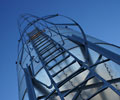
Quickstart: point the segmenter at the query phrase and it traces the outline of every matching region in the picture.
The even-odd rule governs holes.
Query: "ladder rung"
[[[52,43],[49,44],[40,50],[39,49],[39,53],[43,51],[50,46],[54,44]]]
[[[59,88],[63,85],[74,77],[81,73],[82,72],[86,70],[86,69],[82,67],[82,68],[79,69],[69,76],[65,79],[60,82],[57,83],[58,88]]]
[[[56,49],[49,54],[43,58],[45,60],[47,58],[60,49],[62,49],[60,47]],[[61,52],[61,51],[60,50],[60,52]]]
[[[48,62],[46,64],[50,63],[51,61],[55,59],[59,56],[65,53],[65,51],[63,51],[57,55],[53,57],[51,58],[53,59],[51,59],[45,62]]]
[[[54,65],[53,66],[49,68],[49,70],[53,69],[53,68],[65,60],[71,56],[69,55],[67,56],[66,57],[62,59]]]
[[[42,36],[40,36],[33,40],[33,42],[36,42],[40,40],[45,38],[47,36],[44,35]]]
[[[48,43],[52,42],[51,43],[53,42],[50,40],[49,40],[43,44],[39,47],[36,49],[39,49]]]
[[[39,38],[38,40],[34,41],[34,44],[36,44],[40,41],[46,38],[49,38],[45,36],[44,37],[42,36],[44,38]]]
[[[32,42],[35,44],[36,44],[42,40],[48,37],[42,37],[44,38],[40,38]]]
[[[33,44],[36,46],[35,47],[39,46],[39,45],[47,40],[48,40],[48,38],[44,38],[44,41],[42,38],[43,41],[40,40],[38,44],[38,42]],[[40,43],[40,41],[41,41],[41,42]]]
[[[56,73],[51,76],[54,77],[61,72],[76,62],[74,59],[71,63],[66,66]]]
[[[39,32],[37,33],[36,33],[31,36],[30,37],[31,40],[33,40],[40,36],[42,34]]]
[[[48,51],[53,48],[57,46],[51,46],[51,47],[46,49],[45,51],[41,53],[43,55]]]

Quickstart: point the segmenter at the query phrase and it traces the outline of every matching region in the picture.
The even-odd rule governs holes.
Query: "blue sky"
[[[15,63],[17,56],[17,42],[19,38],[19,35],[17,25],[17,20],[20,14],[26,13],[30,13],[38,16],[42,16],[46,15],[59,13],[60,14],[68,16],[76,20],[83,28],[85,32],[86,33],[100,39],[117,45],[120,46],[120,38],[119,40],[120,34],[120,0],[0,0],[0,99],[3,100],[18,100],[18,92],[17,85],[16,68]]]

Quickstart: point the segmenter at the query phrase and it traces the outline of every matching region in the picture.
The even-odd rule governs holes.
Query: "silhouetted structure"
[[[18,45],[17,73],[18,75],[19,99],[20,100],[78,100],[115,100],[119,100],[120,93],[119,90],[120,75],[118,70],[120,69],[120,57],[119,53],[120,49],[119,47],[102,41],[85,34],[81,27],[77,22],[72,19],[68,17],[56,14],[57,15],[51,15],[40,18],[36,16],[28,14],[21,16],[19,23],[20,39]]]

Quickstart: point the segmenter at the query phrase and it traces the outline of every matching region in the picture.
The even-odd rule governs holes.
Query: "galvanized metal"
[[[120,65],[120,55],[115,52],[96,44],[100,44],[97,42],[95,43],[89,39],[89,36],[86,36],[83,30],[79,24],[74,20],[68,17],[62,15],[54,14],[56,15],[51,15],[40,18],[36,16],[30,14],[26,14],[21,17],[21,20],[26,21],[28,24],[22,28],[22,23],[19,24],[20,33],[20,37],[19,46],[21,42],[22,48],[18,56],[18,62],[21,62],[17,64],[18,76],[19,77],[21,72],[23,77],[19,79],[22,84],[24,80],[26,81],[26,86],[23,90],[22,99],[24,100],[28,91],[29,99],[30,100],[42,99],[47,100],[47,99],[52,100],[59,100],[59,99],[63,100],[67,99],[76,100],[82,99],[80,100],[87,100],[94,99],[97,95],[102,96],[100,100],[106,98],[105,94],[110,91],[103,93],[100,92],[106,91],[109,87],[116,95],[120,96],[120,92],[117,86],[118,84],[119,86],[120,79],[119,77],[115,78],[112,76],[107,66],[105,66],[106,70],[108,74],[107,76],[111,77],[111,79],[105,79],[102,75],[97,72],[97,68],[102,64],[105,64],[111,61],[119,65]],[[72,22],[56,23],[49,20],[50,19],[55,18],[60,16],[70,20]],[[73,50],[74,52],[74,48],[77,48],[81,50],[81,55],[79,56],[83,56],[82,60],[70,50]],[[71,27],[72,26],[79,27],[77,28],[81,31],[79,32],[73,31],[69,28],[67,27]],[[94,55],[91,56],[91,54],[90,50],[93,50],[97,55],[95,61],[92,59]],[[37,72],[35,72],[36,68],[35,64],[39,64],[39,68]],[[27,69],[25,64],[27,64],[30,66],[30,70]],[[27,32],[27,30],[31,29],[32,26],[32,31]],[[48,81],[44,81],[44,78],[48,79]],[[68,33],[64,33],[64,31],[68,31]],[[42,73],[43,73],[45,77],[42,77]],[[91,84],[87,84],[92,80]],[[80,79],[82,74],[83,74],[82,79]],[[41,27],[36,26],[39,24]],[[33,20],[29,20],[31,17]],[[66,64],[60,64],[64,62]],[[37,58],[38,61],[34,60]],[[23,73],[20,71],[24,70]],[[20,87],[23,86],[21,83]],[[108,45],[110,44],[106,43],[104,43]],[[118,46],[110,45],[116,47]],[[70,43],[70,45],[68,44],[66,43]],[[89,93],[90,89],[91,93]],[[25,57],[23,56],[28,55]],[[68,71],[71,70],[73,71]],[[43,81],[40,80],[42,79]],[[28,90],[27,92],[25,91]],[[120,99],[115,99],[118,100]],[[24,78],[25,75],[25,79]]]

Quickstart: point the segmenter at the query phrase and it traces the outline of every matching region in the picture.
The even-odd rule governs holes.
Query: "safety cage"
[[[18,25],[20,34],[20,38],[18,42],[18,55],[16,65],[17,70],[18,82],[19,100],[120,100],[120,90],[119,92],[120,86],[120,73],[119,75],[120,67],[120,47],[103,41],[90,36],[85,34],[81,26],[74,20],[68,17],[58,14],[45,16],[43,17],[39,17],[29,14],[23,14],[18,21]]]

